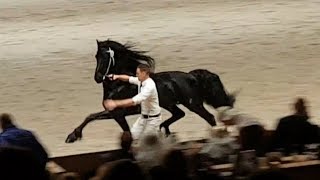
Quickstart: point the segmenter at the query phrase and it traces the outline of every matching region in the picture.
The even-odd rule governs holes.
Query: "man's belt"
[[[155,117],[159,117],[161,114],[160,112],[159,114],[153,115],[146,115],[142,114],[142,117],[146,119]]]

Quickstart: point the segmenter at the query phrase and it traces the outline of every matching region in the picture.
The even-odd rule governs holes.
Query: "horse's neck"
[[[103,87],[104,88],[106,92],[110,92],[117,87],[122,85],[126,82],[123,82],[119,80],[114,80],[116,81],[112,81],[104,82]]]
[[[119,81],[121,80],[117,80],[112,82],[107,86],[104,86],[103,91],[103,99],[114,99],[114,98],[118,99],[122,99],[131,98],[137,94],[138,90],[138,86],[127,82]]]
[[[113,81],[105,82],[103,85],[103,95],[104,99],[109,98],[113,96],[127,86],[130,85],[128,82],[124,82],[119,80],[117,80]]]

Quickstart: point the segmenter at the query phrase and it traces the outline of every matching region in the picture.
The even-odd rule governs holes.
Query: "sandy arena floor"
[[[50,156],[56,156],[113,149],[117,146],[120,128],[113,120],[91,123],[84,131],[84,140],[71,144],[64,144],[65,137],[90,113],[102,110],[101,104],[102,88],[94,82],[93,77],[95,67],[96,39],[103,40],[109,38],[124,43],[128,41],[135,42],[138,49],[150,51],[150,55],[157,60],[157,71],[178,70],[188,71],[195,68],[206,68],[219,74],[227,89],[231,91],[240,88],[244,89],[238,97],[237,107],[260,118],[262,123],[269,129],[274,128],[279,117],[286,115],[291,111],[289,106],[298,95],[308,97],[313,122],[320,124],[320,61],[320,2],[316,0],[279,0],[267,1],[245,0],[241,1],[229,0],[123,0],[119,1],[97,0],[58,0],[54,1],[44,0],[0,0],[0,73],[0,112],[9,112],[14,114],[20,126],[34,130],[50,152]],[[182,140],[207,136],[208,124],[196,115],[187,111],[187,117],[172,125],[172,130],[178,132]],[[132,125],[137,116],[132,116],[127,118]],[[166,112],[164,118],[169,117]]]

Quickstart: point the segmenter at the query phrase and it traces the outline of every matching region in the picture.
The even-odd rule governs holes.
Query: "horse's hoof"
[[[81,139],[81,138],[77,132],[75,131],[72,132],[72,133],[68,135],[67,140],[66,138],[65,143],[72,143],[76,141]]]
[[[169,137],[171,134],[170,130],[169,129],[165,129],[165,137]]]
[[[163,127],[164,128],[165,128],[164,125],[160,124],[159,129],[161,132]]]
[[[164,129],[165,133],[164,131],[165,137],[168,137],[171,133],[168,127],[165,126],[161,124],[159,128],[162,133],[162,129]]]

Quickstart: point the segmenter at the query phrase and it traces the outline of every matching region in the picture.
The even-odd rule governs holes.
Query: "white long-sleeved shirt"
[[[159,101],[157,89],[154,81],[150,78],[147,79],[141,83],[138,79],[137,77],[132,77],[132,75],[129,79],[129,83],[133,84],[138,85],[138,94],[132,98],[135,104],[141,104],[141,113],[144,115],[156,115],[160,113],[161,112],[161,108],[159,105]]]

